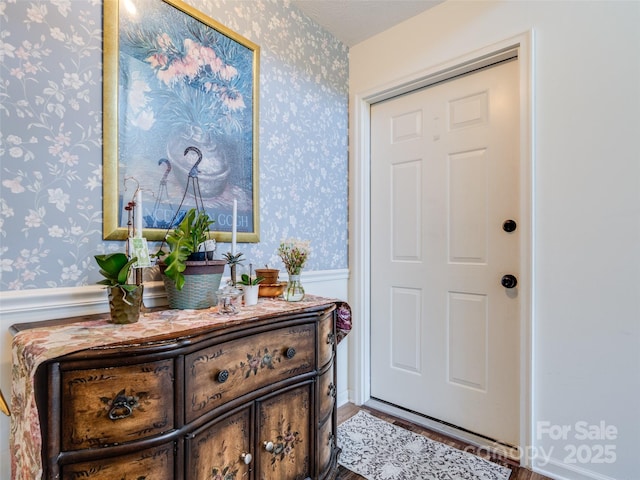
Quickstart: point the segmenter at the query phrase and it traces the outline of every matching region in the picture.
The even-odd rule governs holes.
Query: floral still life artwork
[[[143,227],[147,238],[158,239],[181,218],[178,208],[187,210],[195,206],[195,200],[202,198],[206,211],[215,221],[216,232],[231,232],[231,207],[236,200],[238,208],[238,233],[255,234],[257,213],[257,80],[259,48],[200,12],[177,0],[143,0],[133,3],[120,0],[105,3],[105,18],[110,14],[106,10],[118,2],[117,17],[117,102],[116,149],[104,160],[117,163],[117,179],[108,178],[114,169],[105,168],[105,187],[117,180],[114,208],[118,209],[115,228],[120,230],[126,220],[121,210],[127,199],[127,179],[134,179],[143,191]],[[197,192],[189,190],[189,179],[195,176],[199,179]],[[109,137],[109,125],[105,125],[105,138]],[[105,30],[105,52],[108,44]],[[197,149],[199,156],[191,154]]]

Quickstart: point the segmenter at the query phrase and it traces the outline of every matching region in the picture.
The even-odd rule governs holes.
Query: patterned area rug
[[[346,468],[370,480],[507,480],[512,470],[483,459],[470,453],[453,448],[379,419],[362,410],[338,426],[338,445],[343,449],[338,462]]]

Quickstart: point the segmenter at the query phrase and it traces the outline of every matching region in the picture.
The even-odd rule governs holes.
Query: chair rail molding
[[[60,318],[109,312],[106,290],[101,285],[89,285],[87,286],[10,291],[0,292],[0,315],[3,326],[8,327],[12,324],[18,323],[51,320]],[[347,285],[349,274],[348,269],[303,272],[301,280],[307,292],[323,296],[346,299]],[[144,302],[146,307],[155,307],[167,305],[166,294],[162,280],[145,282]],[[222,282],[227,282],[223,277]]]

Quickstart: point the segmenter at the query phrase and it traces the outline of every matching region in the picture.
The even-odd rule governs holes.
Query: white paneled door
[[[373,397],[478,433],[517,446],[519,435],[519,314],[518,281],[519,255],[519,93],[517,60],[512,60],[462,77],[375,104],[371,108],[371,393]]]

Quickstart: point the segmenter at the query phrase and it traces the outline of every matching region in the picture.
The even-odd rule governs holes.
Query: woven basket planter
[[[217,299],[216,292],[219,288],[226,260],[206,260],[204,261],[187,261],[185,270],[183,273],[185,277],[185,283],[181,291],[177,289],[173,280],[164,275],[165,264],[160,264],[160,269],[162,276],[170,307],[176,309],[200,309],[209,308],[217,304]]]

